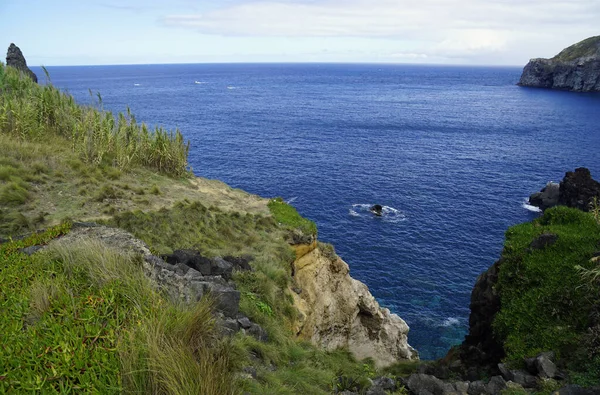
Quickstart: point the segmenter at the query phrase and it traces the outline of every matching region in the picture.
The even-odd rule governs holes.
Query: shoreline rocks
[[[6,59],[6,65],[15,68],[19,70],[31,78],[36,84],[38,81],[36,74],[31,71],[27,65],[26,61],[20,49],[13,43],[11,43],[8,49]]]
[[[585,211],[590,211],[595,198],[600,205],[600,183],[592,179],[589,169],[581,167],[572,172],[567,172],[560,184],[552,182],[548,183],[541,191],[530,195],[529,200],[529,204],[544,210],[557,205],[562,205],[579,209]]]

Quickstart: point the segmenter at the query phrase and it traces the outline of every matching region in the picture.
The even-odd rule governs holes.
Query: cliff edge
[[[584,92],[600,92],[600,36],[595,36],[582,41],[567,48],[551,59],[539,58],[530,60],[524,69],[518,85],[528,87],[533,87]]]

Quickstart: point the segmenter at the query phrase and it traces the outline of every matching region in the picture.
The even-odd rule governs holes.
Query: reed
[[[109,165],[125,170],[134,167],[145,167],[173,177],[181,177],[188,174],[188,161],[189,145],[179,130],[170,131],[158,126],[151,131],[144,123],[138,123],[129,109],[124,113],[113,114],[103,110],[102,97],[97,93],[97,101],[91,106],[83,106],[76,103],[73,97],[53,86],[46,69],[46,85],[38,85],[17,70],[0,64],[0,132],[22,140],[36,140],[49,134],[67,138],[73,151],[78,153],[85,162],[95,165]]]

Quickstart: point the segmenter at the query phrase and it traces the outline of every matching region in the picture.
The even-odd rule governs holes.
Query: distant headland
[[[530,60],[524,69],[518,85],[523,86],[555,89],[582,92],[600,92],[600,36],[595,36],[584,40],[565,49],[551,59],[538,58]]]

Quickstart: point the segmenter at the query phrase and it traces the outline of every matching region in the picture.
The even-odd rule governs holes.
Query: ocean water
[[[180,129],[192,143],[190,161],[196,175],[216,179],[266,197],[281,195],[318,224],[320,240],[333,243],[339,255],[349,263],[352,276],[366,283],[381,305],[400,315],[410,326],[409,340],[425,360],[443,356],[450,346],[461,342],[468,328],[470,293],[478,275],[498,259],[507,227],[539,216],[524,205],[524,199],[551,180],[559,181],[566,171],[584,165],[600,178],[600,95],[541,90],[516,87],[521,68],[412,66],[406,65],[274,64],[203,64],[75,67],[48,67],[54,84],[69,91],[81,104],[92,103],[88,89],[102,94],[104,108],[117,111],[130,107],[138,120]],[[381,219],[368,213],[368,205],[384,204],[386,213]]]

